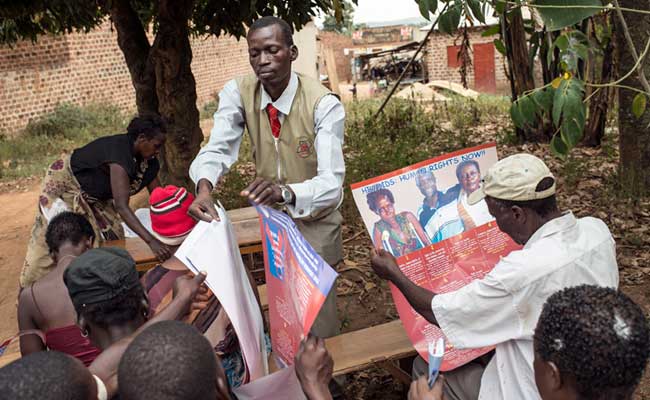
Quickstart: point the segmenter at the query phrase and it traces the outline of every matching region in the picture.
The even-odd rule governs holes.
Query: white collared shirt
[[[316,177],[302,182],[289,185],[295,194],[295,206],[287,206],[290,215],[295,218],[305,217],[318,210],[338,205],[342,199],[342,188],[345,172],[345,168],[342,149],[343,145],[345,113],[343,106],[336,96],[326,95],[317,105],[314,115],[315,148],[318,164]],[[214,187],[219,179],[237,161],[241,142],[246,121],[240,93],[236,80],[231,80],[224,87],[219,96],[219,107],[214,116],[214,122],[209,141],[200,151],[190,166],[190,177],[196,184],[201,179],[207,179]],[[270,102],[278,111],[281,124],[289,112],[298,87],[298,76],[292,71],[288,86],[274,103],[261,84],[261,96],[260,109],[265,109]]]
[[[496,353],[486,368],[482,378],[479,400],[535,400],[540,399],[535,383],[533,368],[533,333],[543,306],[548,297],[561,289],[584,284],[590,284],[618,288],[619,279],[614,240],[603,221],[589,217],[577,219],[569,212],[548,222],[536,231],[521,250],[512,252],[501,260],[483,279],[475,281],[457,291],[433,296],[432,310],[442,330],[452,345],[458,348],[474,348],[496,345]]]

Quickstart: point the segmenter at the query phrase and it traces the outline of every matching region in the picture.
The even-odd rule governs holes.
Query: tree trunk
[[[158,113],[158,99],[156,93],[156,83],[154,65],[151,59],[150,45],[144,28],[137,14],[130,5],[128,0],[113,0],[102,6],[107,9],[116,28],[118,36],[118,44],[123,54],[130,73],[136,96],[136,105],[139,114],[150,113]]]
[[[632,114],[632,103],[636,92],[627,89],[619,88],[619,110],[618,114],[619,122],[620,150],[620,177],[623,188],[631,194],[637,196],[645,196],[650,194],[650,128],[650,113],[648,109],[639,119]],[[650,15],[631,12],[623,12],[632,39],[639,55],[643,50],[650,30]],[[616,41],[620,56],[619,70],[624,73],[630,70],[635,64],[634,58],[624,36],[619,20],[615,18],[617,25]],[[619,0],[620,7],[636,9],[650,10],[650,3],[631,0]],[[635,72],[621,84],[642,89],[637,73]],[[646,77],[650,77],[650,62],[645,62],[643,69]]]
[[[554,40],[556,35],[552,32],[548,32],[544,31],[541,47],[540,45],[540,60],[543,82],[544,86],[549,83],[558,76],[557,63],[558,62],[554,62],[550,67],[547,63],[548,52]],[[557,57],[553,57],[553,60],[557,60]]]
[[[600,146],[605,131],[607,115],[612,91],[610,88],[601,88],[599,92],[594,95],[589,102],[589,113],[587,122],[585,128],[583,143],[585,146],[592,147]],[[614,73],[614,55],[614,39],[612,38],[604,49],[600,71],[600,76],[594,83],[604,83],[609,82],[613,79]],[[598,21],[598,23],[609,24],[606,16],[602,21]],[[596,69],[594,68],[592,73],[595,78],[597,70]],[[596,41],[595,34],[593,34],[594,28],[591,37]],[[587,95],[591,94],[588,91]]]
[[[507,56],[509,59],[511,86],[513,88],[512,99],[514,101],[520,96],[526,92],[535,89],[535,84],[532,72],[532,67],[529,60],[529,54],[527,44],[527,37],[524,28],[523,19],[520,8],[512,9],[508,16],[503,16],[505,23],[505,46],[507,50]],[[550,140],[550,136],[546,134],[544,127],[543,121],[540,121],[532,126],[525,129],[517,129],[517,136],[523,141],[546,141]]]
[[[191,69],[192,52],[189,39],[188,21],[193,7],[193,0],[164,0],[159,2],[158,15],[159,28],[152,48],[155,66],[156,92],[159,104],[158,108],[160,115],[168,122],[167,140],[163,155],[161,174],[161,180],[168,184],[190,186],[189,167],[198,151],[203,138],[199,123],[199,113],[196,107],[196,92],[195,81]]]

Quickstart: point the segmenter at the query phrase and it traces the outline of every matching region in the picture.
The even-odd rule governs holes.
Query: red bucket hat
[[[158,187],[154,189],[149,198],[150,208],[151,224],[154,235],[162,242],[169,245],[180,245],[198,222],[188,215],[188,210],[195,197],[184,188],[170,185],[165,187]]]

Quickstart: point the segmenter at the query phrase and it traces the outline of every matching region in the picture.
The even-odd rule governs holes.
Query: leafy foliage
[[[0,7],[0,43],[13,43],[22,39],[36,41],[39,35],[48,34],[61,34],[76,31],[88,32],[102,23],[109,14],[109,7],[112,0],[87,1],[83,0],[38,0],[5,2]],[[193,2],[189,25],[191,34],[196,36],[229,34],[239,38],[245,35],[247,26],[260,16],[267,15],[275,15],[285,20],[297,29],[312,20],[320,9],[326,12],[337,9],[331,0],[304,0],[296,1],[274,0],[265,1],[249,0],[228,0],[224,1],[210,0],[197,0]],[[151,0],[133,0],[129,2],[140,19],[143,26],[152,26],[156,32],[159,2]]]
[[[536,8],[542,18],[548,31],[556,31],[576,24],[600,11],[603,5],[601,0],[535,0],[533,4],[542,7]],[[544,6],[555,6],[558,8],[544,8]],[[579,8],[571,6],[579,6]]]
[[[481,23],[485,23],[485,15],[489,2],[482,0],[441,0],[445,5],[439,16],[438,23],[438,27],[442,32],[450,34],[454,32],[458,27],[461,21],[465,21],[475,19]],[[431,20],[431,15],[438,13],[439,0],[415,0],[418,4],[421,15],[428,20]]]
[[[348,35],[350,35],[354,29],[353,19],[354,15],[354,10],[352,2],[348,0],[341,0],[340,15],[340,22],[337,18],[337,15],[332,15],[331,13],[325,16],[323,23],[323,31],[332,31]]]

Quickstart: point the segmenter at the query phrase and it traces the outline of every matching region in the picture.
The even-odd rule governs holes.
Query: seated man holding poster
[[[527,154],[517,154],[499,161],[490,168],[484,178],[482,187],[469,196],[468,204],[475,204],[484,198],[500,229],[523,247],[503,257],[488,274],[455,291],[442,294],[436,294],[411,282],[400,269],[394,257],[382,250],[372,251],[372,267],[379,276],[392,282],[401,292],[416,311],[430,322],[439,326],[454,347],[462,349],[496,346],[496,354],[482,372],[476,373],[477,363],[472,363],[446,373],[445,392],[449,399],[496,399],[515,400],[540,398],[534,383],[532,336],[543,305],[550,295],[563,288],[584,284],[617,287],[619,281],[614,241],[606,225],[600,220],[589,217],[578,219],[570,212],[560,213],[556,202],[554,177],[542,160]]]

